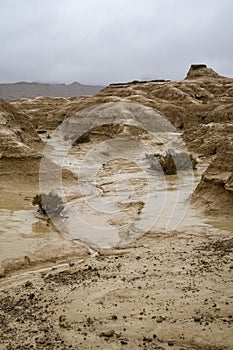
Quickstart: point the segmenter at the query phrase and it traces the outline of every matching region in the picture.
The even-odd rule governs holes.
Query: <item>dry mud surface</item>
[[[220,350],[233,348],[232,306],[233,300],[233,223],[232,219],[233,201],[233,154],[232,149],[233,79],[222,77],[209,68],[201,66],[191,68],[185,80],[177,82],[164,81],[111,85],[94,96],[76,97],[67,99],[43,97],[16,100],[9,103],[0,100],[0,156],[1,184],[0,213],[1,217],[0,236],[0,349],[184,349]],[[72,147],[63,166],[62,178],[66,199],[64,216],[53,222],[38,213],[32,203],[33,198],[39,191],[39,169],[46,140],[50,140],[49,179],[59,193],[60,189],[55,180],[61,167],[63,144],[54,158],[53,140],[56,144],[55,129],[65,120],[71,132],[75,128],[68,118],[75,116],[81,129],[86,121],[96,123],[96,115],[107,120],[111,116],[117,124],[108,126],[95,126],[85,137],[86,141]],[[199,161],[192,177],[186,175],[162,177],[154,174],[145,155],[168,149],[168,144],[175,148],[180,137],[185,141],[185,146]],[[146,223],[154,214],[150,209],[145,213],[146,180],[153,185],[150,192],[160,199],[166,193],[167,202],[163,213],[154,226],[144,230]],[[75,207],[80,217],[92,224],[92,232],[74,222],[71,214]],[[173,219],[183,213],[183,221],[176,227],[167,225],[175,202],[178,206]],[[135,121],[145,116],[150,130],[143,132],[134,126]],[[100,203],[105,206],[97,208],[103,213],[108,209],[116,215],[94,215],[90,209]],[[102,238],[101,231],[103,227],[112,228],[112,237]],[[84,162],[81,174],[76,174],[74,169]],[[171,122],[166,138],[161,132],[168,127],[166,120]],[[159,130],[151,130],[151,120],[155,120]],[[131,118],[130,124],[124,125],[123,118]],[[93,169],[97,169],[95,181],[91,178]],[[132,222],[143,222],[136,230]],[[120,135],[122,141],[117,143],[114,138]],[[77,182],[83,186],[83,192],[77,187]]]
[[[232,279],[233,262],[231,258],[233,243],[226,233],[221,232],[221,239],[213,234],[203,233],[203,236],[186,232],[182,234],[162,235],[148,234],[133,246],[115,250],[105,250],[94,258],[68,260],[63,266],[50,268],[35,272],[27,271],[18,275],[14,275],[2,281],[0,293],[1,349],[157,349],[232,349],[233,298]]]

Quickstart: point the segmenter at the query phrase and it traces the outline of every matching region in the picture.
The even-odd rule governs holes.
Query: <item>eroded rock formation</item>
[[[226,199],[227,206],[226,211],[233,207],[232,184],[233,164],[232,160],[233,124],[233,79],[221,76],[205,65],[192,65],[185,79],[181,81],[167,81],[135,82],[131,83],[111,85],[102,90],[94,96],[85,96],[77,98],[55,98],[41,97],[34,99],[26,99],[16,100],[9,103],[1,102],[1,157],[15,157],[40,153],[42,141],[37,137],[40,131],[47,132],[44,136],[50,137],[54,129],[65,119],[73,115],[84,108],[107,103],[121,103],[130,102],[147,106],[163,114],[175,127],[181,134],[189,151],[203,158],[210,164],[207,170],[203,175],[202,180],[196,191],[197,197],[207,203],[208,207],[215,210],[222,207],[222,198]]]

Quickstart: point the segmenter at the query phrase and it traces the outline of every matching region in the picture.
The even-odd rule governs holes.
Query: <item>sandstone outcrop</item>
[[[220,75],[210,68],[208,68],[206,64],[192,64],[190,68],[186,77],[186,79],[190,79],[203,78],[203,77],[208,78],[220,78]]]

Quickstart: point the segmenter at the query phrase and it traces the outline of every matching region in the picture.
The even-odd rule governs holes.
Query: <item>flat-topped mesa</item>
[[[221,78],[221,76],[212,69],[207,67],[207,65],[205,64],[192,64],[185,79],[191,79],[189,80],[200,78]]]

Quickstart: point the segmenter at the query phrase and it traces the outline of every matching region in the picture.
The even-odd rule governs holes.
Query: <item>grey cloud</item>
[[[231,0],[175,0],[85,0],[49,0],[1,0],[0,5],[0,36],[1,44],[0,67],[0,81],[7,81],[26,80],[30,81],[71,82],[75,80],[83,83],[96,84],[105,84],[115,81],[125,81],[133,79],[156,78],[182,79],[191,63],[200,62],[206,63],[224,75],[233,76],[233,48],[232,43],[233,23],[231,17],[233,10],[233,4]]]

